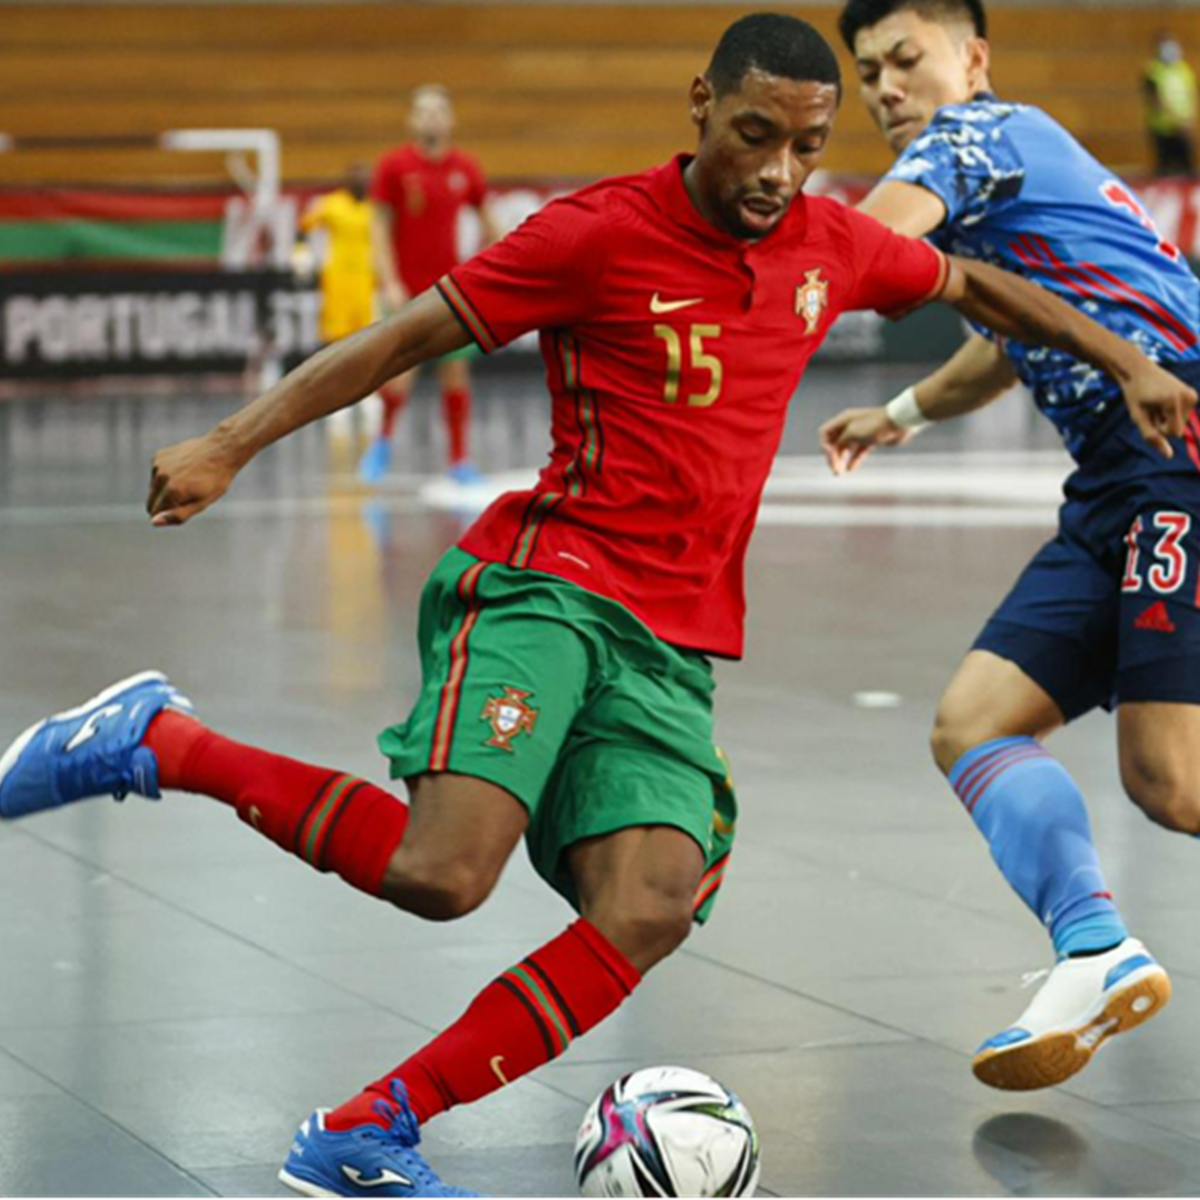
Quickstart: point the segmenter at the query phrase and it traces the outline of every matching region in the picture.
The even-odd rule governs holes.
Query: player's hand
[[[856,469],[875,446],[904,446],[914,435],[914,431],[900,428],[890,420],[884,407],[846,409],[823,424],[819,431],[820,446],[833,474],[838,477]]]
[[[1132,420],[1144,439],[1165,458],[1172,459],[1174,451],[1167,438],[1183,436],[1190,416],[1197,405],[1197,392],[1175,376],[1153,363],[1148,361],[1124,386],[1124,398]]]
[[[201,437],[188,440],[159,451],[154,457],[148,498],[146,508],[155,526],[180,525],[201,512],[224,495],[238,471],[239,465],[234,456],[213,432]]]

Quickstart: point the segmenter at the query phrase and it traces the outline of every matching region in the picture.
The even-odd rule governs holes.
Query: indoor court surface
[[[1014,1021],[1029,999],[1022,974],[1051,965],[1047,939],[989,862],[986,846],[931,763],[925,740],[938,693],[985,617],[1050,530],[1065,457],[1021,396],[834,482],[814,454],[818,422],[848,403],[881,403],[920,371],[826,366],[809,372],[749,560],[748,658],[718,667],[718,733],[732,763],[744,812],[731,868],[713,919],[607,1023],[529,1079],[430,1125],[423,1148],[446,1180],[501,1197],[572,1195],[571,1146],[586,1104],[614,1077],[640,1066],[675,1063],[712,1073],[745,1099],[763,1137],[763,1195],[1194,1195],[1200,1192],[1200,948],[1195,919],[1200,846],[1150,825],[1119,791],[1112,719],[1094,715],[1053,742],[1087,796],[1108,880],[1131,926],[1171,972],[1176,993],[1167,1011],[1058,1090],[1022,1095],[987,1090],[969,1072],[974,1046]],[[335,1105],[390,1068],[461,1011],[482,984],[568,924],[572,914],[518,855],[492,901],[456,926],[427,925],[303,867],[209,800],[170,794],[162,803],[93,801],[0,829],[0,1195],[290,1195],[274,1178],[297,1125],[316,1105]],[[435,397],[426,385],[402,424],[396,473],[372,496],[356,484],[345,434],[311,427],[251,465],[219,507],[182,530],[152,530],[141,510],[153,449],[209,428],[238,398],[156,395],[144,385],[135,394],[40,396],[0,402],[0,745],[31,723],[145,667],[164,669],[218,731],[384,781],[375,733],[404,714],[417,689],[414,618],[424,576],[463,524],[430,481],[442,455]],[[545,453],[548,402],[531,362],[482,365],[476,406],[480,464],[489,474],[520,479]]]

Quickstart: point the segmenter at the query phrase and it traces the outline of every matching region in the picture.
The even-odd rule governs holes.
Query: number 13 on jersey
[[[709,407],[719,398],[723,382],[723,363],[705,348],[705,341],[720,337],[722,331],[721,326],[713,324],[694,324],[689,327],[687,345],[688,363],[692,369],[708,372],[708,387],[702,392],[692,392],[687,395],[687,404],[691,407]],[[664,341],[666,348],[666,367],[662,400],[669,405],[678,402],[684,363],[684,343],[679,330],[670,325],[660,324],[654,327],[654,335]]]

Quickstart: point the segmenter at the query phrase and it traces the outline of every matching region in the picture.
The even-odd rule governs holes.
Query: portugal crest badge
[[[502,695],[489,697],[479,719],[489,722],[493,736],[484,744],[500,748],[509,753],[513,752],[512,742],[521,732],[532,736],[539,713],[524,702],[532,693],[505,685]]]
[[[796,316],[802,316],[806,321],[805,335],[813,334],[828,303],[828,281],[821,279],[821,268],[805,271],[805,282],[796,288],[795,305]]]

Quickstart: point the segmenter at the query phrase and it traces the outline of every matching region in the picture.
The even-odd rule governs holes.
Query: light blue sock
[[[1014,890],[1049,930],[1058,957],[1104,949],[1123,940],[1128,934],[1108,890],[1098,860],[1082,795],[1068,772],[1031,737],[1013,737],[991,740],[970,750],[954,764],[948,779],[987,841],[995,862]]]

